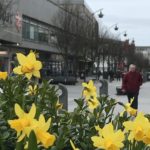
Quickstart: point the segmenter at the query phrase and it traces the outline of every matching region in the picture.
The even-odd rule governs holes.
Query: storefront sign
[[[19,12],[17,12],[15,18],[16,19],[15,22],[16,27],[18,32],[21,30],[22,26],[22,18],[19,14]]]

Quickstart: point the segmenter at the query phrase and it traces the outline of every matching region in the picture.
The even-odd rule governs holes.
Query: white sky
[[[103,8],[103,12],[104,16],[101,20],[99,17],[98,21],[103,24],[109,28],[111,26],[116,23],[118,24],[119,30],[114,32],[112,27],[110,31],[117,35],[121,34],[120,35],[121,39],[124,40],[128,38],[131,42],[134,38],[135,42],[135,45],[138,46],[150,46],[150,0],[85,0],[86,2],[93,12],[97,11],[98,9]],[[128,35],[126,38],[124,37],[123,36],[124,31],[126,31]],[[97,14],[96,12],[95,17]]]

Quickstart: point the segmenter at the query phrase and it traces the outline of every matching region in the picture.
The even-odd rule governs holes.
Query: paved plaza
[[[145,113],[150,113],[150,82],[145,82],[141,87],[139,97],[139,111],[141,111]],[[68,110],[71,111],[76,107],[76,103],[74,101],[75,98],[77,98],[81,97],[81,94],[83,89],[82,85],[82,81],[80,81],[75,85],[68,85],[66,86],[68,90],[68,101],[69,107],[68,105]],[[113,81],[111,82],[112,83],[108,82],[108,89],[109,97],[114,98],[119,101],[124,102],[122,103],[127,103],[127,99],[126,95],[116,95],[116,86],[120,86],[121,85],[121,81]],[[124,109],[122,107],[118,105],[115,110],[115,112],[120,112]],[[95,83],[95,86],[97,87],[97,91],[99,94],[99,90],[100,84],[97,80]]]

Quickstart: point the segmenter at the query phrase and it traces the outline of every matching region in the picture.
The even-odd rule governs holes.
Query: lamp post
[[[119,28],[117,23],[114,24],[109,27],[108,26],[107,32],[112,28],[114,27],[114,29],[116,32]]]
[[[100,9],[99,9],[92,13],[92,17],[93,15],[94,17],[95,13],[99,12],[99,13],[98,17],[101,18],[103,18],[104,14],[102,12],[103,8],[102,8]]]
[[[124,37],[127,37],[127,32],[125,31],[121,32],[117,35],[116,39],[117,38],[118,39],[122,33]]]
[[[105,53],[104,51],[107,50],[108,52],[108,44],[104,44],[106,45],[102,46],[101,50],[102,52],[102,66],[103,72],[103,76],[104,78],[104,74],[105,68],[104,70],[105,66],[105,56],[106,58]],[[116,32],[119,28],[116,22],[115,24],[114,24],[109,27],[108,28],[105,32],[102,38],[105,38],[107,33],[114,27],[114,29]],[[108,62],[108,69],[110,67]],[[111,61],[109,59],[111,58],[108,58],[108,61]]]
[[[94,63],[95,61],[95,59],[97,54],[96,54],[98,50],[97,51],[98,47],[98,44],[97,46],[98,42],[98,38],[99,34],[98,35],[99,31],[99,26],[95,16],[94,15],[98,12],[99,12],[98,14],[98,18],[103,18],[104,14],[102,12],[103,8],[101,8],[97,10],[90,14],[91,16],[91,23],[92,21],[91,28],[91,44],[90,42],[91,49],[90,47],[91,51],[90,53],[91,57],[91,59]],[[92,70],[93,72],[93,67],[95,66],[92,66]],[[97,68],[96,71],[97,72],[98,72]]]

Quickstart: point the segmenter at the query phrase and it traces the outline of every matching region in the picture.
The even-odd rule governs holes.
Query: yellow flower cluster
[[[131,106],[134,100],[135,99],[131,99],[130,104],[129,102],[125,104],[124,105],[125,108],[123,112],[120,113],[120,116],[123,116],[123,113],[126,112],[130,114],[132,116],[136,116],[137,114],[137,109],[132,108]]]
[[[34,131],[35,134],[37,139],[37,143],[39,143],[41,142],[44,147],[47,148],[53,145],[56,139],[57,138],[53,135],[47,132],[50,126],[51,122],[51,118],[50,117],[46,123],[45,119],[43,115],[40,115],[39,120],[35,119],[36,112],[36,108],[35,104],[32,104],[32,106],[29,112],[29,113],[24,112],[18,104],[15,104],[15,112],[18,117],[18,119],[10,120],[8,122],[12,129],[15,129],[17,131],[18,141],[19,142],[23,140],[26,136],[29,137],[31,131]]]
[[[118,150],[124,146],[123,142],[125,138],[124,135],[124,134],[121,130],[115,131],[113,127],[112,123],[110,123],[106,125],[105,124],[104,128],[101,128],[98,126],[95,127],[98,132],[98,136],[95,136],[91,137],[92,142],[93,140],[93,145],[97,148],[108,150]]]
[[[82,85],[84,88],[83,92],[83,96],[84,96],[89,108],[90,109],[94,109],[98,107],[99,106],[99,102],[97,98],[96,86],[95,88],[93,81],[91,80],[87,83],[82,83]]]
[[[128,113],[132,116],[136,116],[137,112],[137,109],[135,109],[131,107],[131,103],[127,103],[126,105],[125,103],[125,108]]]
[[[133,140],[135,139],[137,141],[142,141],[146,144],[150,144],[150,124],[149,120],[145,117],[143,113],[138,113],[137,117],[132,121],[127,121],[123,123],[124,127],[125,127],[125,131],[127,131],[128,132],[129,130],[129,135],[128,140],[134,141]]]
[[[13,69],[13,72],[16,74],[20,74],[20,75],[24,74],[28,79],[31,79],[32,76],[34,76],[38,78],[40,78],[40,74],[39,70],[42,68],[42,64],[41,62],[36,60],[36,54],[32,51],[26,56],[20,53],[17,53],[17,58],[20,65],[17,67]]]

